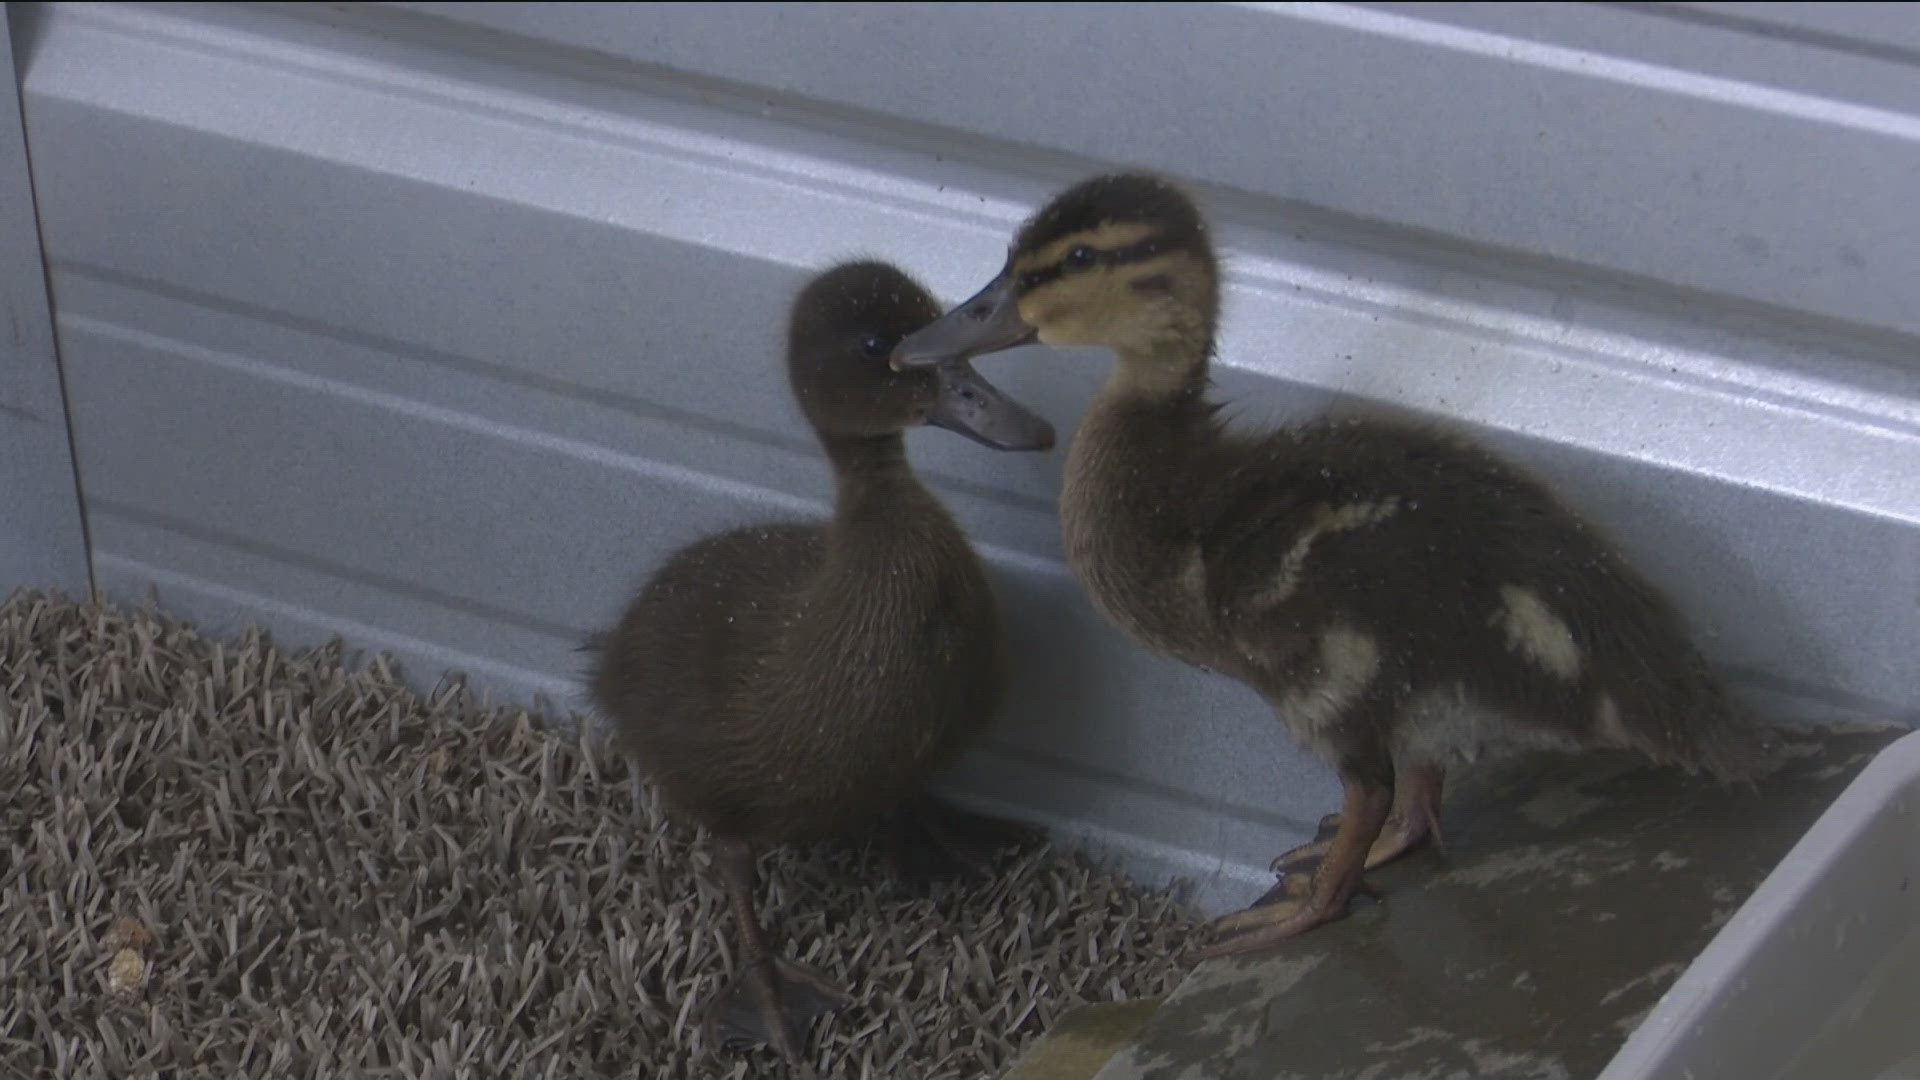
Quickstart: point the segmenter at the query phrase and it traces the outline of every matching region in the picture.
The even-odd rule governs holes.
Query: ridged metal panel
[[[5,330],[0,336],[0,599],[20,587],[58,587],[83,596],[89,587],[86,548],[58,369],[11,51],[0,49],[0,324]],[[0,45],[7,40],[9,27],[6,6],[0,4]]]
[[[401,3],[380,5],[602,57],[884,117],[939,141],[951,134],[1056,153],[1146,165],[1230,187],[1269,208],[1346,215],[1353,221],[1551,259],[1911,333],[1920,326],[1906,283],[1920,276],[1920,220],[1907,211],[1920,174],[1920,91],[1912,64],[1674,20],[1658,5],[1376,4],[787,4],[766,12],[751,4],[666,4],[641,13],[604,4]],[[1874,20],[1888,36],[1920,34],[1920,14],[1904,4]]]
[[[1845,48],[1847,26],[1785,37],[1728,19],[1592,4],[1551,9],[1308,5],[686,6],[404,4],[270,7],[57,5],[32,10],[23,41],[27,125],[98,578],[213,620],[261,616],[295,640],[331,634],[399,651],[419,676],[458,666],[498,690],[578,704],[576,641],[610,620],[631,588],[670,547],[722,524],[820,509],[828,476],[787,397],[777,354],[786,299],[809,271],[852,253],[895,258],[952,298],[996,270],[1011,225],[1060,182],[1112,162],[1152,165],[1196,182],[1216,214],[1232,275],[1219,380],[1248,420],[1297,414],[1350,395],[1451,416],[1555,479],[1673,591],[1749,701],[1793,712],[1920,716],[1920,378],[1915,365],[1917,103],[1891,74],[1900,54]],[[1248,691],[1143,655],[1103,624],[1062,567],[1054,511],[1061,456],[996,455],[941,433],[924,433],[912,454],[993,562],[1020,666],[1013,704],[992,740],[953,781],[968,794],[1201,879],[1207,904],[1244,901],[1268,858],[1332,805],[1333,785]],[[1083,407],[1102,365],[1032,353],[990,362],[990,374],[1065,427]]]

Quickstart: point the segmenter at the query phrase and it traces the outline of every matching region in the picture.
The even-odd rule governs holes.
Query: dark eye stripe
[[[1090,266],[1115,266],[1147,260],[1165,252],[1169,248],[1164,235],[1154,235],[1120,248],[1108,249],[1093,248],[1094,260]],[[1020,276],[1018,286],[1020,292],[1027,292],[1074,272],[1067,269],[1057,260],[1056,263],[1030,271]]]

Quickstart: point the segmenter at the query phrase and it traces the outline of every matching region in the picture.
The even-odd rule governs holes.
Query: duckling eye
[[[885,336],[877,334],[869,334],[861,341],[861,348],[866,355],[873,358],[884,358],[889,354],[893,346],[893,342]]]
[[[1096,259],[1096,252],[1090,246],[1080,245],[1069,250],[1063,259],[1061,264],[1064,268],[1072,270],[1084,269],[1093,265]]]

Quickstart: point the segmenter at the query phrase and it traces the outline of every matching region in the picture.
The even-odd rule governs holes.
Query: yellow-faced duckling
[[[939,315],[937,303],[913,280],[886,263],[857,262],[830,269],[807,285],[794,302],[787,341],[790,385],[833,466],[837,488],[831,520],[737,529],[699,541],[671,556],[643,588],[615,629],[601,638],[590,688],[624,752],[674,811],[710,829],[740,939],[743,972],[710,1015],[724,1042],[747,1036],[771,1043],[796,1064],[807,1022],[846,998],[812,971],[773,960],[752,904],[757,843],[816,839],[855,830],[904,803],[990,719],[1002,690],[996,605],[979,560],[942,504],[917,480],[905,454],[903,430],[925,424],[944,426],[1000,449],[1045,449],[1053,442],[1052,429],[960,364],[896,373],[888,358],[900,338]]]
[[[1067,559],[1101,611],[1147,647],[1238,678],[1262,693],[1294,735],[1337,767],[1345,793],[1333,839],[1280,856],[1274,868],[1319,859],[1303,896],[1279,888],[1258,906],[1215,923],[1214,955],[1260,948],[1342,916],[1366,869],[1399,856],[1436,832],[1444,769],[1501,745],[1635,748],[1658,761],[1731,777],[1758,760],[1759,730],[1737,720],[1680,620],[1659,593],[1540,483],[1466,440],[1400,420],[1347,414],[1257,435],[1227,430],[1206,392],[1218,318],[1219,268],[1204,222],[1187,195],[1156,177],[1120,174],[1087,180],[1063,193],[1021,227],[1003,271],[978,295],[901,343],[894,364],[907,369],[1029,342],[1108,347],[1116,363],[1071,441],[1060,508]]]

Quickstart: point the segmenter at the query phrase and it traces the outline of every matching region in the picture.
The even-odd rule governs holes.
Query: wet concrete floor
[[[1529,759],[1484,775],[1449,797],[1443,815],[1447,852],[1424,851],[1369,876],[1382,901],[1357,900],[1352,916],[1259,956],[1206,963],[1094,1075],[1100,1080],[1201,1080],[1529,1078],[1580,1080],[1596,1076],[1680,972],[1871,757],[1906,729],[1885,728],[1785,735],[1781,764],[1753,787],[1724,787],[1622,756]]]

